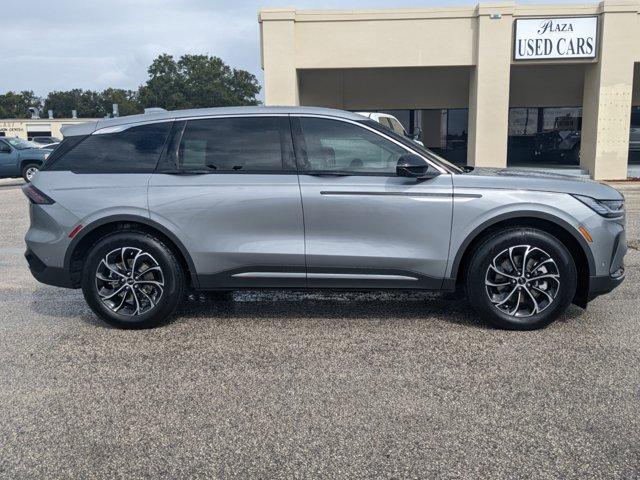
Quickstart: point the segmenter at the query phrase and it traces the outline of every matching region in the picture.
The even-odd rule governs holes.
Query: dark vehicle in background
[[[574,117],[566,116],[556,118],[554,124],[554,129],[536,134],[535,140],[535,148],[534,153],[535,157],[544,161],[552,161],[567,164],[573,164],[578,165],[580,161],[581,135],[582,117]],[[632,126],[629,133],[629,150],[631,154],[637,154],[640,150],[640,127],[634,127]]]
[[[0,140],[0,178],[17,178],[22,177],[25,181],[29,182],[53,149],[46,147],[41,148],[36,147],[34,143],[15,137],[2,137]]]
[[[580,148],[582,117],[577,117],[565,116],[556,118],[554,124],[554,129],[538,133],[535,137],[535,143],[534,156],[538,159],[576,165],[580,163]]]

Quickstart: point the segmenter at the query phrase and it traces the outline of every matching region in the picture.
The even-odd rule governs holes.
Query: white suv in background
[[[410,135],[404,128],[401,122],[395,117],[389,114],[374,112],[355,112],[377,122],[399,135],[409,138],[419,145],[424,146],[423,142],[417,139],[419,136],[420,132],[414,135]]]

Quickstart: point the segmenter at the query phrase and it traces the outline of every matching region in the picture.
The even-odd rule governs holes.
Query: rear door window
[[[78,173],[149,173],[154,171],[170,130],[171,122],[163,122],[130,127],[122,131],[111,133],[89,135],[70,149],[62,148],[67,140],[52,154],[51,162],[47,162],[45,170],[68,170]],[[62,153],[53,157],[58,151]]]
[[[288,117],[230,117],[228,118],[215,118],[187,121],[178,150],[178,168],[182,170],[208,170],[212,173],[270,173],[288,171],[295,171],[295,163]]]

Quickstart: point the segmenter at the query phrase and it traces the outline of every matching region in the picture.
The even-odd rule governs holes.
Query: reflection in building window
[[[636,165],[640,164],[640,106],[633,106],[632,109],[631,116],[629,152],[629,163]]]
[[[580,162],[580,141],[582,118],[582,107],[548,107],[530,108],[511,108],[509,112],[508,165],[515,165],[521,164],[571,166],[577,166]]]

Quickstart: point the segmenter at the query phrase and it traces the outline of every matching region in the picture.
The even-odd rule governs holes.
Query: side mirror
[[[438,175],[438,172],[434,171],[429,172],[429,165],[422,157],[410,153],[401,155],[397,162],[396,171],[397,176],[402,177],[406,177],[422,179],[432,178]]]
[[[11,153],[11,147],[8,145],[4,143],[0,143],[0,153]]]
[[[411,136],[412,139],[414,140],[419,139],[422,133],[422,129],[419,127],[415,127],[415,128],[412,135]]]

